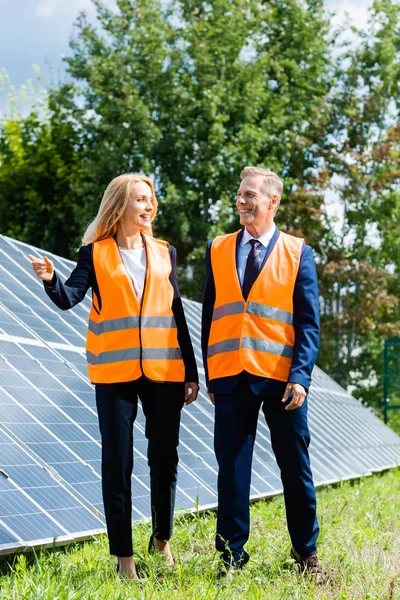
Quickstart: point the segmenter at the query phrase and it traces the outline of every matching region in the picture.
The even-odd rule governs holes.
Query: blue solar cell
[[[0,523],[0,547],[3,545],[9,545],[14,544],[19,545],[18,542],[18,538],[15,536],[11,535],[10,531],[9,533]]]
[[[38,423],[34,423],[13,423],[8,425],[9,431],[13,433],[19,440],[25,443],[31,443],[29,442],[37,443],[39,442],[43,443],[54,442],[55,440],[50,431],[47,430],[42,424]]]
[[[31,423],[32,419],[31,415],[25,410],[19,406],[12,404],[7,405],[7,410],[3,410],[1,417],[1,422],[5,424],[20,423]],[[38,408],[37,406],[33,408]]]
[[[96,479],[97,481],[85,482],[81,484],[78,483],[74,484],[74,490],[83,496],[87,501],[93,505],[100,502],[100,510],[102,514],[104,511],[102,501],[102,494],[101,483],[100,479]]]
[[[0,491],[5,490],[5,491],[9,489],[8,475],[8,471],[7,473],[3,468],[2,473],[0,470]],[[1,453],[1,449],[0,447],[0,451]]]
[[[58,509],[68,509],[80,507],[81,503],[71,494],[67,490],[63,488],[54,481],[54,485],[43,488],[29,488],[29,496],[41,506],[46,511],[50,511]]]
[[[33,464],[33,462],[29,456],[21,448],[11,441],[7,443],[2,443],[0,446],[1,455],[2,459],[1,463],[1,467],[7,470],[7,468],[14,465],[29,464]]]
[[[86,381],[71,373],[70,369],[69,377],[63,376],[59,377],[59,380],[70,390],[74,392],[83,392],[90,393],[94,396],[94,389],[86,379]]]
[[[74,451],[82,460],[87,461],[92,461],[96,460],[96,461],[100,460],[101,456],[101,449],[98,443],[88,441],[83,442],[78,442],[74,443],[73,447]]]
[[[72,423],[64,423],[58,424],[48,425],[49,430],[57,437],[62,440],[69,445],[75,446],[74,442],[84,441],[88,441],[90,439],[88,435],[89,432],[86,432],[76,425]]]
[[[73,455],[73,450],[65,446],[59,442],[54,441],[50,443],[30,443],[26,445],[38,456],[44,461],[51,465],[55,465],[57,463],[68,463],[78,459]]]
[[[90,482],[95,481],[99,481],[99,477],[92,470],[89,466],[82,463],[77,460],[76,462],[72,462],[63,464],[61,463],[57,465],[57,472],[65,481],[74,486],[76,484]]]
[[[63,411],[76,423],[81,424],[79,425],[93,424],[97,423],[98,418],[96,413],[89,409],[85,407],[72,407],[64,406]]]
[[[4,523],[19,536],[25,540],[38,540],[53,539],[58,536],[66,535],[66,531],[61,526],[56,523],[47,515],[40,512],[37,508],[37,513],[21,514],[4,518]]]
[[[13,403],[12,400],[13,400],[22,405],[27,407],[30,405],[48,405],[48,400],[46,397],[46,395],[35,389],[31,387],[23,386],[25,387],[19,387],[15,385],[3,385],[4,390],[9,394],[4,398],[8,398],[8,403]],[[1,397],[1,391],[0,394]]]
[[[19,489],[9,489],[0,491],[0,518],[2,519],[17,514],[28,514],[32,515],[38,513],[38,509]]]
[[[39,465],[29,458],[26,459],[26,465],[15,465],[7,468],[7,472],[14,483],[21,488],[27,491],[30,488],[45,488],[53,486],[56,484],[56,480],[51,477],[49,473],[44,467]]]
[[[68,511],[64,509],[49,511],[49,513],[58,523],[69,531],[69,532],[78,534],[81,532],[87,532],[92,530],[96,531],[97,530],[105,531],[105,525],[100,520],[100,515],[97,516],[94,512],[84,507],[74,508],[74,511]]]
[[[30,414],[37,418],[40,422],[44,424],[53,423],[62,423],[68,421],[68,420],[62,410],[54,406],[49,405],[47,406],[30,406],[29,409]]]

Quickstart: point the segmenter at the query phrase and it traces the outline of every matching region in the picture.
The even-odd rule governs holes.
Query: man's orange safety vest
[[[172,310],[172,304],[174,293],[169,277],[172,269],[168,244],[143,234],[146,251],[147,265],[142,304],[137,300],[132,281],[126,270],[115,240],[111,237],[93,243],[93,262],[101,299],[101,311],[95,304],[95,295],[90,313],[86,349],[89,376],[91,383],[111,383],[132,381],[144,376],[151,380],[159,382],[184,382],[185,370],[178,341],[176,324]]]
[[[293,294],[300,261],[301,250],[304,240],[281,232],[270,254],[251,289],[246,302],[243,296],[236,268],[236,252],[237,238],[240,232],[216,237],[211,246],[211,263],[215,283],[216,295],[208,344],[207,357],[209,380],[238,374],[244,370],[258,376],[288,382],[291,367],[295,334],[293,324]]]

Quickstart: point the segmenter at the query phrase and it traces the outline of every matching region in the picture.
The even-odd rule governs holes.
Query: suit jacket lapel
[[[279,237],[280,233],[278,229],[276,227],[276,229],[273,236],[270,241],[269,245],[267,247],[266,253],[262,263],[260,266],[259,273],[260,273],[265,264],[266,261],[270,255]]]
[[[238,272],[238,258],[240,243],[244,233],[244,229],[242,229],[237,236],[236,241],[236,250],[235,254],[236,264],[236,272]]]

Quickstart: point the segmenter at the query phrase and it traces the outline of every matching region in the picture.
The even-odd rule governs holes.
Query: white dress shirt
[[[145,279],[146,269],[146,257],[145,247],[127,250],[119,248],[120,254],[129,276],[131,277],[134,289],[139,302],[141,304]]]
[[[247,259],[251,249],[251,244],[248,242],[252,239],[257,239],[262,245],[260,249],[260,264],[262,264],[266,254],[267,248],[276,230],[276,226],[274,223],[270,230],[266,232],[262,237],[254,238],[245,227],[238,250],[238,263],[237,268],[240,284],[242,287]]]

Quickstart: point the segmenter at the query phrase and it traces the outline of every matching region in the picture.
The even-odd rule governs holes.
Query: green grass
[[[400,409],[395,409],[397,410],[389,410],[388,413],[388,421],[387,425],[392,429],[399,435],[400,435]]]
[[[31,553],[14,557],[2,565],[4,575],[0,577],[0,598],[20,600],[164,599],[184,600],[195,599],[281,599],[286,600],[329,599],[374,599],[379,600],[400,599],[400,469],[318,490],[318,508],[321,530],[318,553],[330,577],[330,581],[318,589],[304,578],[296,574],[293,563],[288,557],[290,545],[286,527],[282,496],[252,505],[252,529],[247,548],[252,557],[246,568],[222,588],[214,585],[218,560],[214,548],[215,514],[197,514],[192,517],[178,513],[171,545],[178,565],[172,569],[164,566],[160,556],[148,556],[146,550],[150,531],[148,524],[139,523],[134,526],[134,545],[141,563],[141,572],[149,578],[143,583],[121,581],[115,573],[115,558],[109,556],[106,536],[102,536],[92,542],[71,545],[66,548]]]

